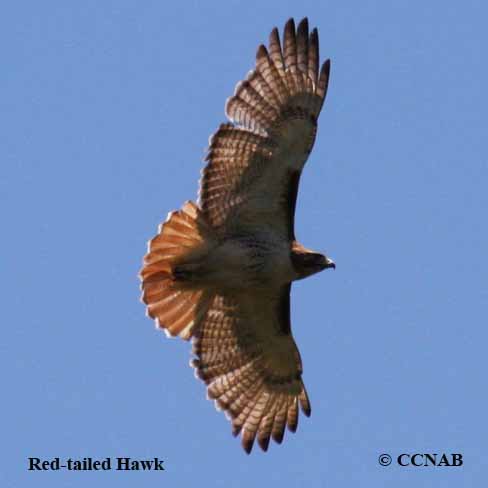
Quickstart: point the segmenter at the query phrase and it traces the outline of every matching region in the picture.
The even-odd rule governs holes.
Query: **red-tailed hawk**
[[[329,258],[305,248],[295,240],[294,215],[300,174],[314,143],[318,119],[328,87],[330,62],[325,60],[319,72],[319,46],[316,28],[310,34],[306,17],[296,28],[292,18],[286,23],[282,46],[276,28],[271,32],[268,49],[262,45],[258,48],[255,67],[235,89],[235,94],[226,102],[226,113],[231,122],[222,124],[211,138],[199,190],[199,205],[187,201],[179,211],[170,213],[149,245],[141,273],[143,300],[147,305],[147,312],[168,335],[192,340],[195,358],[191,363],[197,376],[208,385],[208,395],[231,419],[234,435],[241,433],[243,447],[249,454],[256,438],[262,449],[266,451],[271,437],[278,443],[282,442],[286,425],[293,433],[297,428],[299,405],[305,415],[310,416],[310,404],[302,379],[302,363],[290,327],[290,283],[336,265]]]

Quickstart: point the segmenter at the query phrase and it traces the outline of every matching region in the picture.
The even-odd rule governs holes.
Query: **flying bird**
[[[241,434],[243,447],[248,454],[256,441],[265,452],[271,438],[281,444],[286,425],[291,432],[296,432],[300,407],[307,417],[311,412],[310,402],[302,379],[302,361],[291,332],[290,315],[291,283],[328,268],[335,268],[334,262],[324,255],[306,248],[296,240],[294,226],[295,209],[300,176],[315,141],[318,117],[325,99],[329,79],[330,61],[326,60],[319,69],[319,45],[317,28],[310,33],[306,17],[296,27],[292,18],[285,24],[282,44],[276,27],[270,33],[269,46],[260,45],[257,51],[255,68],[236,87],[234,95],[227,100],[225,111],[230,122],[223,123],[211,137],[200,182],[198,204],[188,201],[177,211],[171,212],[149,244],[140,275],[143,301],[147,306],[147,314],[169,335],[192,341],[194,358],[191,362],[197,376],[207,384],[207,394],[231,421],[234,436]]]

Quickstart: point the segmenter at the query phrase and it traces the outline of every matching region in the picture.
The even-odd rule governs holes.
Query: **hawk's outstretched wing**
[[[197,358],[192,361],[198,377],[208,384],[208,395],[231,418],[234,436],[242,432],[242,444],[247,453],[251,450],[256,437],[263,450],[267,450],[271,436],[276,442],[281,443],[286,425],[294,433],[298,422],[298,403],[305,415],[310,416],[310,404],[301,378],[302,368],[300,356],[290,331],[290,284],[275,290],[255,290],[237,296],[217,294],[196,330],[193,340],[193,351]]]
[[[327,90],[330,66],[328,59],[319,70],[319,53],[318,34],[315,28],[309,35],[307,18],[300,22],[296,31],[293,19],[286,22],[282,49],[277,28],[271,32],[268,51],[262,44],[258,49],[255,69],[249,73],[246,79],[237,85],[234,96],[228,99],[226,106],[226,114],[233,123],[222,124],[216,133],[212,136],[200,185],[200,205],[209,223],[224,233],[251,231],[257,227],[270,226],[290,240],[294,238],[294,215],[298,185],[301,171],[315,140],[317,121]]]

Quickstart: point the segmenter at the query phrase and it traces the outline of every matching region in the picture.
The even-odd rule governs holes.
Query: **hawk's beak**
[[[334,261],[327,257],[325,257],[325,268],[333,268],[335,271],[336,266]]]

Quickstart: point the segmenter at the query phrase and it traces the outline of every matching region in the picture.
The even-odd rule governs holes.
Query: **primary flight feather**
[[[303,381],[300,355],[291,333],[290,316],[290,283],[336,265],[328,257],[305,248],[295,239],[294,218],[300,174],[313,146],[317,129],[317,120],[325,98],[329,79],[330,61],[325,61],[319,71],[319,46],[317,29],[310,33],[306,17],[296,28],[292,18],[285,24],[282,44],[276,28],[271,32],[268,49],[262,45],[258,48],[255,68],[237,85],[234,95],[226,101],[226,114],[231,122],[222,124],[211,138],[200,185],[198,205],[188,200],[179,211],[170,213],[157,234],[149,243],[140,275],[147,312],[168,335],[192,340],[195,358],[191,362],[197,376],[207,384],[208,395],[231,420],[234,435],[241,434],[243,447],[249,454],[256,439],[262,449],[266,451],[271,437],[281,444],[286,426],[293,432],[297,429],[299,406],[305,415],[310,416],[310,403]]]

